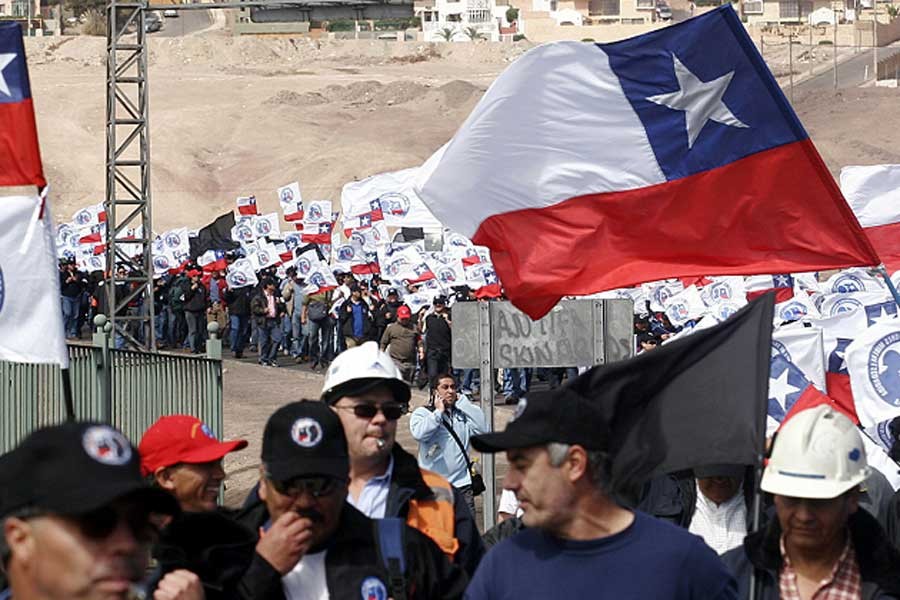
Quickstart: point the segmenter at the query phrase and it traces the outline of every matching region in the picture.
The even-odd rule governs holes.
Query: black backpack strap
[[[401,518],[393,518],[373,519],[376,534],[378,554],[389,575],[390,596],[395,600],[407,600],[406,577],[406,567],[404,550],[405,546],[405,522]]]

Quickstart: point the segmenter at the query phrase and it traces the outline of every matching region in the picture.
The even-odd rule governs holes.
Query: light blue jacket
[[[441,419],[450,424],[467,450],[471,449],[470,442],[471,436],[485,432],[485,418],[480,408],[463,395],[460,395],[453,409],[442,413],[421,406],[414,410],[410,419],[410,430],[412,435],[419,443],[418,460],[420,467],[433,471],[443,476],[455,487],[462,487],[472,484],[464,455],[450,433],[441,423]]]

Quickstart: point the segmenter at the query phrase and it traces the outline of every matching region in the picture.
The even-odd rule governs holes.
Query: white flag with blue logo
[[[869,291],[870,292],[883,291],[885,287],[881,280],[870,274],[866,269],[858,268],[854,268],[841,271],[830,277],[827,281],[822,284],[821,288],[823,292],[838,293],[848,293]]]
[[[15,362],[38,363],[53,363],[68,367],[68,358],[63,327],[61,301],[55,244],[55,231],[49,216],[49,205],[45,204],[41,212],[41,198],[34,196],[16,196],[0,198],[0,359]]]
[[[825,369],[823,332],[821,328],[815,327],[802,327],[791,326],[781,328],[773,332],[772,341],[772,353],[773,357],[780,355],[799,369],[807,379],[818,389],[824,393],[827,391]]]
[[[665,303],[665,312],[672,324],[676,326],[682,326],[690,320],[699,318],[706,314],[707,310],[700,293],[695,285],[691,285],[668,299]]]
[[[857,414],[862,425],[867,428],[900,415],[900,320],[896,319],[891,322],[886,321],[870,327],[859,335],[847,346],[845,357]]]

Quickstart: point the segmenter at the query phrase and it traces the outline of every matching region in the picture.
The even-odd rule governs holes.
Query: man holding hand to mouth
[[[333,362],[327,371],[321,399],[335,410],[341,422],[348,441],[350,465],[348,502],[369,518],[400,517],[409,525],[428,535],[451,559],[472,576],[484,552],[484,546],[465,498],[441,475],[419,467],[416,457],[402,449],[395,439],[398,420],[407,411],[411,393],[394,361],[372,341],[343,352]]]
[[[260,538],[254,558],[240,585],[241,597],[271,600],[324,600],[328,598],[395,598],[422,599],[461,598],[467,581],[462,571],[450,563],[428,537],[403,524],[400,536],[406,568],[402,584],[391,576],[381,556],[375,523],[357,510],[346,500],[351,460],[340,419],[324,403],[306,400],[285,405],[270,416],[264,431],[259,495],[263,505],[244,514],[245,523],[257,526]]]

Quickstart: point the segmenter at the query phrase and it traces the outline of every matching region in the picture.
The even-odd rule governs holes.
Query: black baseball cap
[[[609,436],[606,422],[595,403],[565,387],[556,390],[530,393],[518,402],[514,419],[508,423],[504,431],[477,435],[472,438],[472,446],[481,453],[494,453],[508,450],[542,445],[553,442],[579,445],[589,450],[607,450]]]
[[[436,305],[446,305],[447,303],[447,299],[446,297],[442,295],[437,295],[433,300],[433,304]]]
[[[324,402],[304,400],[285,405],[274,412],[267,421],[264,431],[261,457],[268,477],[277,481],[283,481],[306,476],[326,476],[346,480],[349,476],[349,457],[347,444],[343,428],[339,418]]]
[[[398,290],[395,288],[389,288],[387,292],[387,296],[395,295],[399,296]]]
[[[149,486],[141,475],[139,452],[120,431],[108,425],[96,422],[70,422],[36,430],[23,440],[20,445],[0,459],[0,510],[0,515],[26,508],[39,509],[62,515],[78,515],[100,508],[124,496],[140,497],[151,512],[163,514],[175,514],[180,513],[177,501],[172,495],[160,489]]]

